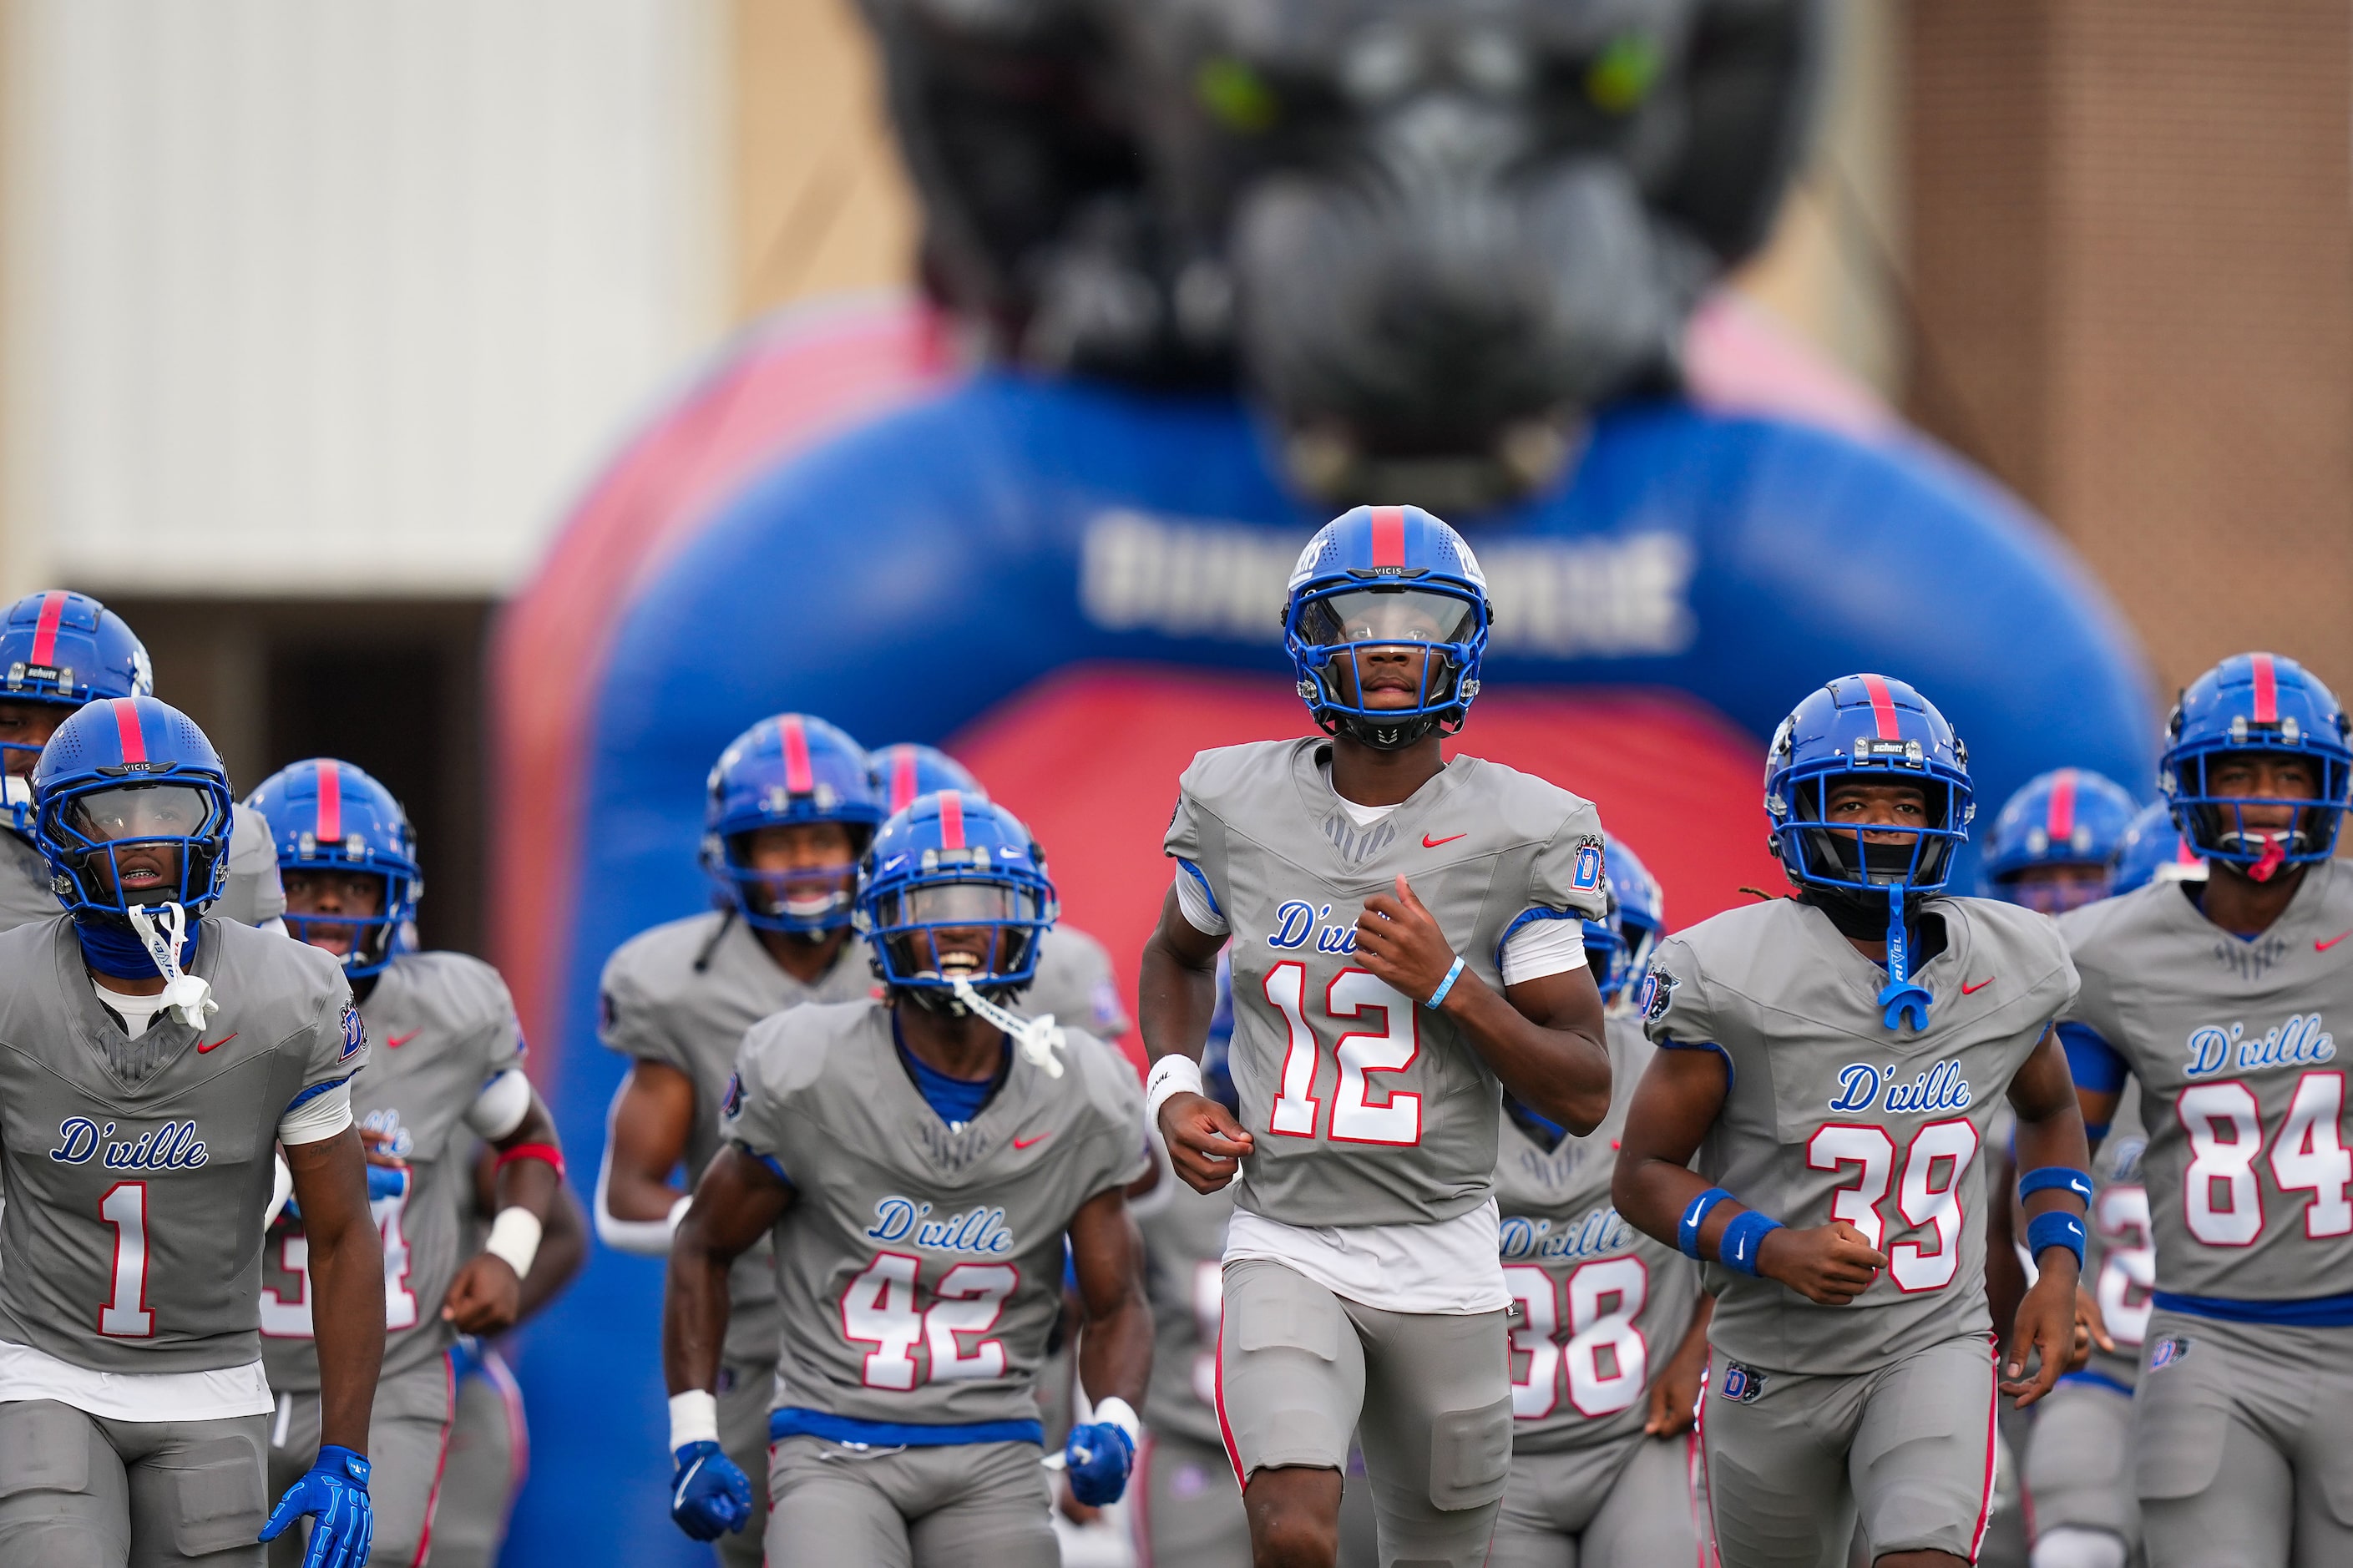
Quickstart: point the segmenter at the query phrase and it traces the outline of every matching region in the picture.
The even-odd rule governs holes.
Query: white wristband
[[[1119,1396],[1111,1396],[1094,1405],[1091,1413],[1093,1423],[1113,1425],[1124,1431],[1132,1443],[1140,1444],[1142,1433],[1139,1418],[1132,1407]]]
[[[669,1402],[670,1427],[670,1445],[672,1454],[691,1443],[718,1440],[717,1406],[714,1394],[701,1390],[691,1390],[670,1396]]]
[[[519,1279],[528,1276],[542,1238],[543,1221],[521,1206],[510,1206],[498,1213],[482,1250],[508,1261]]]
[[[1179,1092],[1204,1094],[1204,1085],[1198,1062],[1183,1055],[1172,1053],[1158,1059],[1152,1068],[1147,1082],[1147,1126],[1157,1131],[1159,1111],[1167,1099]]]

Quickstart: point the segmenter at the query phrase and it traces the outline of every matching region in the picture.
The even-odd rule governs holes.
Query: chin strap
[[[1056,1053],[1063,1042],[1064,1033],[1055,1023],[1051,1014],[1027,1020],[981,994],[961,973],[952,978],[954,995],[970,1011],[1009,1035],[1025,1058],[1057,1079],[1065,1070]]]
[[[132,904],[125,909],[132,929],[166,984],[164,993],[165,1011],[173,1013],[191,1027],[202,1030],[209,1015],[217,1012],[219,1005],[211,998],[208,981],[182,972],[178,960],[188,920],[186,910],[175,901],[158,905],[159,913],[151,914],[146,905]]]
[[[1883,1026],[1893,1031],[1905,1027],[1904,1017],[1907,1012],[1914,1016],[1910,1027],[1924,1031],[1927,1028],[1928,1013],[1933,999],[1928,990],[1908,980],[1904,887],[1899,884],[1889,889],[1890,912],[1886,946],[1889,983],[1876,997],[1884,1009]]]

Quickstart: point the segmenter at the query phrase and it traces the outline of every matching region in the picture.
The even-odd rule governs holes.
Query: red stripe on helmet
[[[1895,740],[1900,738],[1895,705],[1890,689],[1883,677],[1875,674],[1864,674],[1860,678],[1865,686],[1873,712],[1877,739]]]
[[[786,787],[788,795],[812,794],[816,788],[806,726],[799,715],[788,715],[782,720],[780,727],[786,774]]]
[[[124,763],[145,763],[148,758],[135,699],[123,698],[111,700]]]
[[[2187,866],[2199,864],[2200,858],[2187,839],[2177,835],[2177,852],[2175,858],[2175,864]]]
[[[1375,567],[1402,567],[1406,564],[1405,549],[1404,511],[1401,506],[1371,507],[1371,564]]]
[[[322,845],[340,843],[344,836],[341,819],[342,794],[339,764],[332,760],[322,760],[318,765],[316,841]]]
[[[52,590],[45,593],[37,623],[30,658],[31,663],[42,666],[54,666],[56,659],[56,641],[67,596],[63,591]]]
[[[2054,844],[2066,842],[2073,833],[2078,776],[2074,769],[2061,769],[2054,777],[2047,810],[2045,828],[2048,837]]]
[[[2277,680],[2274,657],[2267,653],[2257,653],[2251,657],[2253,688],[2252,721],[2258,724],[2274,724],[2278,723]]]
[[[939,818],[943,849],[956,850],[966,847],[964,819],[964,809],[959,791],[952,789],[941,793],[939,798]]]
[[[903,744],[893,749],[888,808],[893,813],[902,809],[915,798],[918,793],[917,761],[913,747]]]

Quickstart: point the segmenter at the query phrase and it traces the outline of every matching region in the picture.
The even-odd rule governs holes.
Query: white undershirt
[[[1355,1226],[1295,1226],[1237,1207],[1229,1222],[1224,1261],[1261,1258],[1282,1263],[1344,1298],[1386,1311],[1464,1315],[1505,1310],[1512,1300],[1500,1268],[1498,1206],[1493,1196],[1478,1206],[1449,1220]],[[1523,925],[1505,941],[1499,969],[1507,986],[1585,966],[1582,919],[1570,918],[1538,919]],[[1208,935],[1229,935],[1230,927],[1193,873],[1179,866],[1174,879],[1180,909],[1187,922]],[[1358,826],[1369,826],[1395,810],[1395,805],[1366,806],[1335,795]]]

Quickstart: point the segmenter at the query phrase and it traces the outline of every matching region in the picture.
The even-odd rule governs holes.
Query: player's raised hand
[[[1239,1174],[1239,1161],[1250,1153],[1253,1146],[1251,1136],[1221,1103],[1206,1096],[1181,1091],[1171,1095],[1159,1110],[1159,1130],[1177,1174],[1196,1190],[1208,1194],[1223,1189]]]
[[[480,1335],[495,1334],[513,1326],[521,1314],[521,1281],[512,1266],[504,1258],[485,1251],[475,1255],[462,1267],[445,1299],[440,1315],[463,1332]]]
[[[1775,1279],[1820,1305],[1844,1306],[1868,1289],[1886,1264],[1885,1257],[1870,1246],[1858,1229],[1844,1221],[1805,1229],[1778,1228],[1767,1233],[1758,1249],[1757,1273]]]
[[[1457,956],[1439,923],[1414,892],[1403,874],[1396,879],[1397,895],[1377,894],[1366,900],[1356,924],[1356,952],[1377,979],[1418,1002],[1431,995],[1444,981]]]
[[[2078,1356],[2078,1299],[2081,1293],[2071,1258],[2044,1268],[2021,1303],[2004,1355],[2001,1392],[2012,1396],[2019,1409],[2031,1405],[2052,1388],[2063,1373],[2080,1363]],[[2026,1375],[2031,1356],[2040,1354],[2032,1376]],[[2044,1258],[2063,1249],[2045,1248]]]

